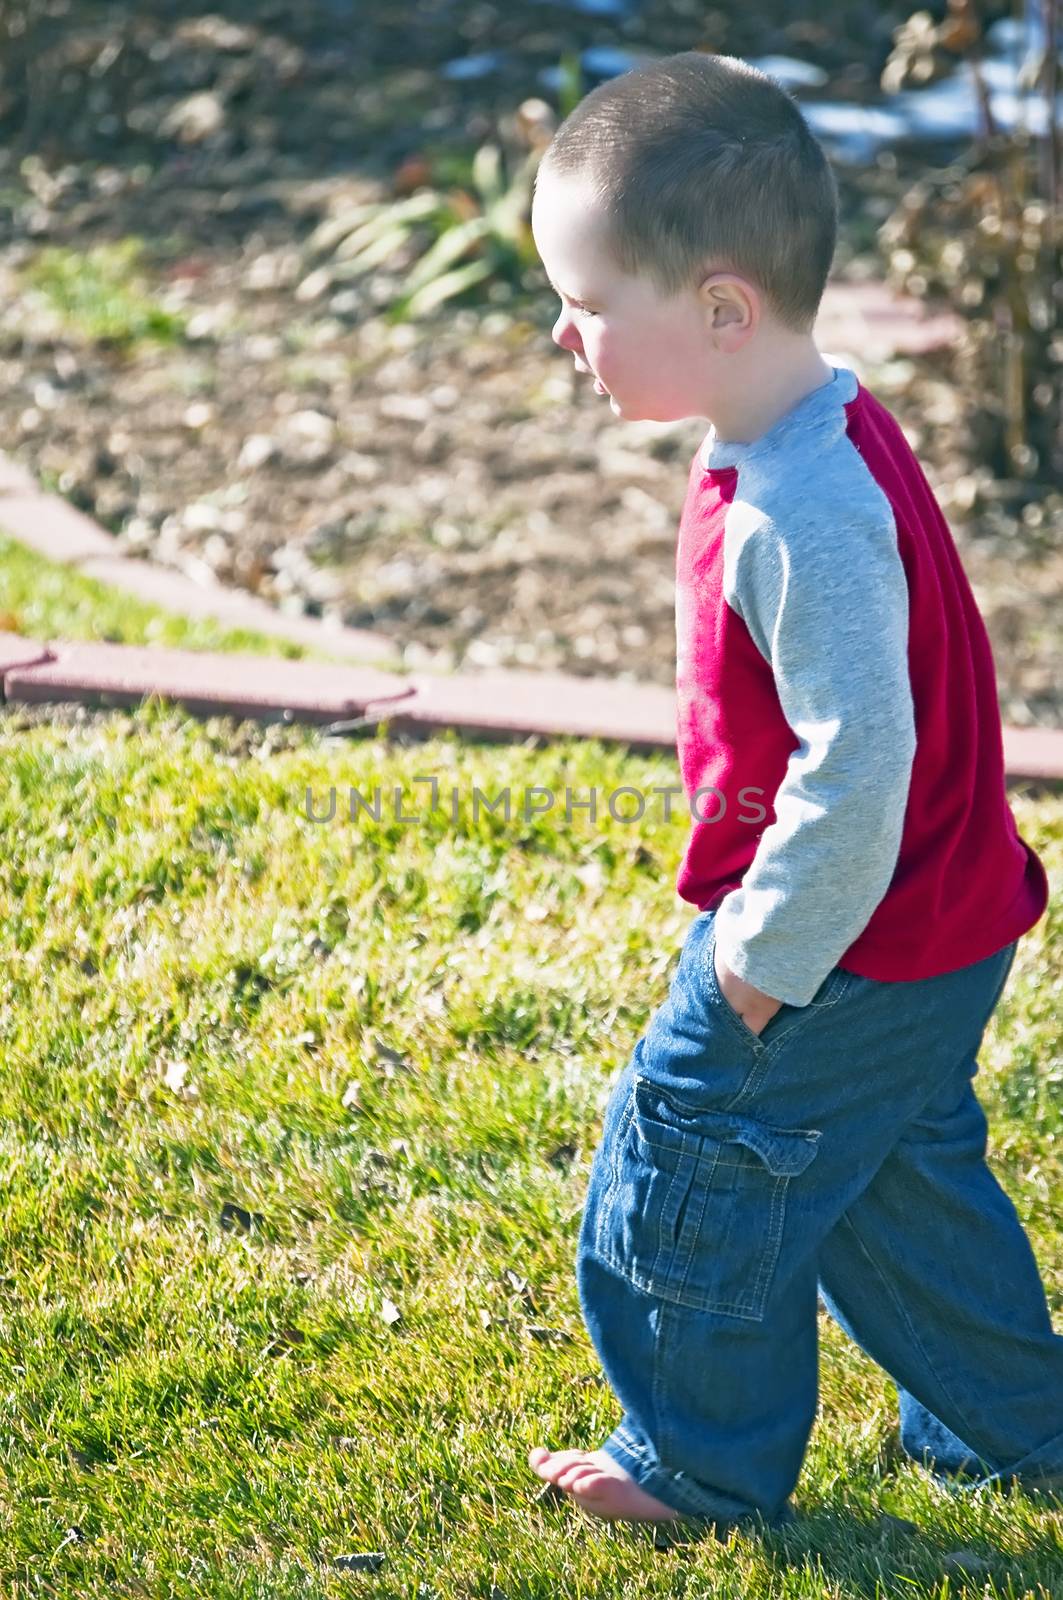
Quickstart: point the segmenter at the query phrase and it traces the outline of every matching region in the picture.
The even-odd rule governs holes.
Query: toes
[[[571,1489],[574,1483],[589,1471],[593,1473],[598,1471],[594,1464],[588,1461],[585,1455],[572,1462],[555,1478],[558,1486],[566,1490]]]
[[[561,1485],[571,1494],[593,1495],[602,1488],[605,1478],[598,1468],[592,1464],[581,1468],[574,1468],[563,1480]]]
[[[558,1451],[551,1451],[540,1445],[528,1451],[528,1464],[537,1475],[560,1490],[573,1494],[594,1498],[604,1495],[608,1498],[612,1492],[623,1484],[632,1487],[630,1478],[610,1460],[603,1464],[596,1453],[573,1449]]]
[[[574,1450],[552,1452],[543,1450],[540,1456],[541,1446],[529,1455],[529,1462],[537,1474],[558,1485],[562,1475],[569,1469],[576,1465],[586,1463],[586,1452]],[[538,1460],[531,1462],[531,1454],[536,1454]]]

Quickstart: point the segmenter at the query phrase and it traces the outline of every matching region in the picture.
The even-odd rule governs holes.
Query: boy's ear
[[[752,328],[759,316],[759,301],[755,289],[745,280],[734,274],[716,273],[703,280],[698,292],[706,311],[710,314],[710,326],[716,331],[727,327]]]

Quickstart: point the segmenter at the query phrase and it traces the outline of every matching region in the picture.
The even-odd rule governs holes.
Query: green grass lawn
[[[571,740],[537,751],[527,747],[328,739],[312,729],[194,719],[157,701],[137,711],[68,716],[12,706],[0,709],[0,956],[5,974],[0,1009],[0,1595],[3,1599],[346,1596],[495,1600],[566,1597],[1049,1597],[1063,1592],[1063,1510],[1020,1494],[957,1502],[897,1451],[892,1384],[823,1317],[820,1413],[798,1490],[795,1528],[656,1548],[653,1529],[595,1523],[546,1498],[525,1460],[531,1444],[596,1446],[620,1417],[580,1318],[572,1264],[587,1175],[609,1089],[666,988],[692,911],[674,896],[674,875],[690,818],[649,805],[643,822],[564,817],[563,794],[674,784],[676,763]],[[1059,917],[1063,800],[1016,792],[1016,818],[1053,876],[1053,906],[1026,938],[983,1049],[980,1091],[991,1118],[991,1162],[1029,1229],[1059,1326],[1063,1301]],[[151,637],[160,616],[61,570],[59,579],[3,548],[0,603],[39,635]],[[472,809],[472,789],[513,796],[513,817]],[[553,790],[558,806],[525,822],[522,799],[536,785]],[[381,820],[347,814],[351,787],[370,801],[381,786]],[[340,1570],[336,1557],[381,1555],[367,1570]],[[914,1535],[880,1520],[884,1511],[918,1524]],[[418,778],[438,777],[438,809]]]

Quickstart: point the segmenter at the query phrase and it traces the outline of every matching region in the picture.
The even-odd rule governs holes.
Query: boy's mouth
[[[577,371],[583,374],[591,374],[593,369],[577,360],[573,362]],[[594,388],[596,393],[603,395],[609,392],[595,374],[595,379]]]

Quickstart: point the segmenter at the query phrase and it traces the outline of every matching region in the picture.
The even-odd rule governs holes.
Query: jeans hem
[[[620,1427],[598,1447],[619,1464],[644,1491],[655,1496],[685,1517],[726,1526],[756,1522],[772,1527],[795,1521],[795,1512],[788,1501],[772,1515],[723,1495],[715,1496],[701,1489],[684,1474],[670,1472],[650,1460],[642,1449]]]
[[[971,1486],[971,1490],[984,1490],[992,1486],[999,1486],[1005,1493],[1016,1488],[1030,1496],[1045,1495],[1063,1500],[1063,1432],[1029,1453],[1011,1466],[980,1479]]]

